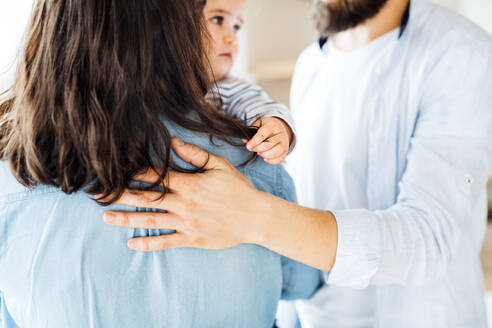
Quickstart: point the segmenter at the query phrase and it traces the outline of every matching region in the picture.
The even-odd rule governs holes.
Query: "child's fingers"
[[[253,138],[248,142],[246,146],[248,150],[252,151],[259,145],[264,141],[269,138],[272,134],[271,128],[268,126],[262,126],[257,132]]]
[[[280,156],[282,157],[278,157],[274,159],[265,159],[265,162],[269,163],[267,164],[276,165],[280,164],[285,161],[286,156]]]
[[[263,120],[264,119],[260,119],[256,121],[252,124],[252,127],[257,127],[259,128],[264,125]]]
[[[279,143],[269,139],[268,141],[263,142],[259,145],[250,151],[253,151],[251,152],[262,153],[268,151],[272,149],[279,144]]]
[[[260,152],[259,155],[265,159],[271,160],[269,159],[275,159],[282,156],[286,155],[288,151],[288,149],[286,149],[279,144],[280,145],[277,145],[273,148],[269,150],[264,152]]]
[[[285,135],[286,134],[277,134],[275,135],[271,135],[268,139],[252,149],[251,150],[251,151],[261,153],[259,152],[264,152],[270,149],[279,144],[288,148],[288,140]]]

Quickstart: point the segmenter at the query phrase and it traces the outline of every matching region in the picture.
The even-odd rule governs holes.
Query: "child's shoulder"
[[[217,83],[218,93],[226,105],[229,101],[236,102],[240,100],[245,101],[249,101],[253,99],[259,100],[266,100],[271,101],[266,93],[262,88],[255,84],[250,81],[236,77],[232,76],[228,76]]]
[[[221,92],[235,93],[246,90],[263,90],[259,86],[255,84],[248,80],[233,76],[228,76],[218,82],[217,85]]]

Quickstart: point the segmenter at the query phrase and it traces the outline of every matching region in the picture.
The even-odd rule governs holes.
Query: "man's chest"
[[[370,105],[374,103],[377,96],[372,91],[371,72],[367,70],[358,75],[354,69],[347,70],[347,74],[343,74],[339,68],[328,66],[320,70],[305,86],[306,91],[297,102],[298,106],[294,111],[298,136],[298,147],[306,149],[324,147],[327,151],[338,149],[348,152],[360,152],[365,150],[370,128],[369,124],[374,110]]]

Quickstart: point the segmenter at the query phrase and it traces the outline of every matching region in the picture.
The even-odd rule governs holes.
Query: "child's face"
[[[208,28],[213,41],[209,56],[214,74],[216,80],[220,80],[227,76],[233,65],[239,53],[239,46],[237,34],[244,24],[245,0],[208,0],[204,9],[204,13]]]

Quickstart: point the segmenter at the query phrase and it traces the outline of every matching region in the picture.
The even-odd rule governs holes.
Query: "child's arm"
[[[222,99],[224,109],[229,115],[240,119],[244,121],[249,125],[254,125],[259,127],[259,131],[252,140],[249,141],[247,146],[250,151],[258,152],[260,156],[264,157],[266,161],[272,164],[278,164],[284,160],[287,153],[293,149],[295,145],[295,130],[294,121],[290,111],[287,107],[271,100],[263,89],[253,84],[233,77],[229,77],[218,83],[219,88],[218,91]]]

